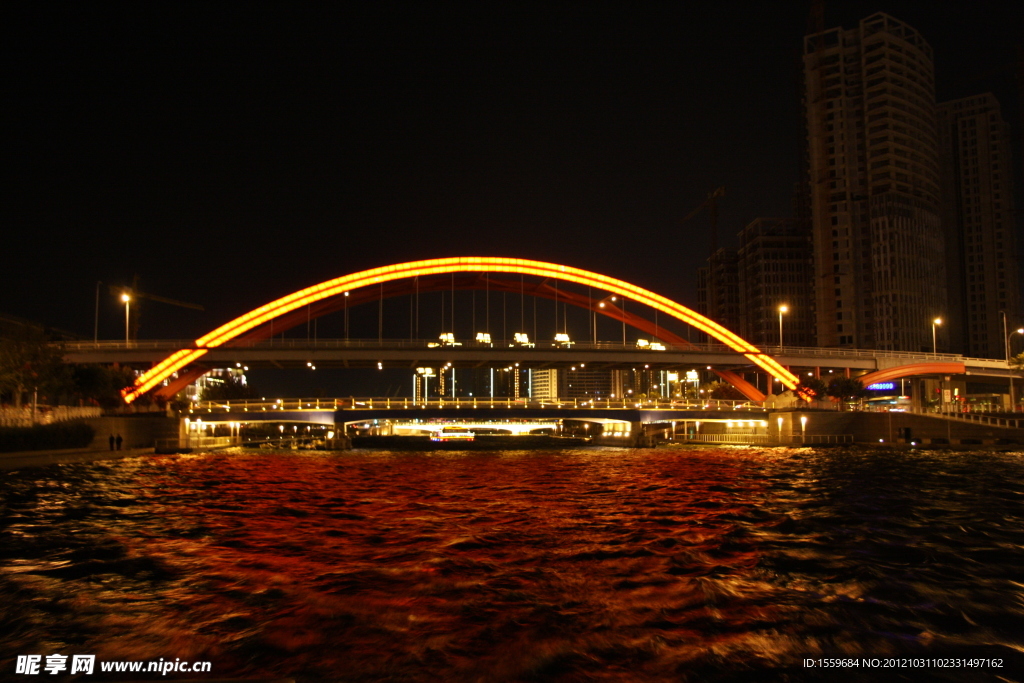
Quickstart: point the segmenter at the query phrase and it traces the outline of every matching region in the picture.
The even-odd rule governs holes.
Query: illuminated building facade
[[[943,216],[947,242],[947,267],[950,283],[950,334],[951,350],[973,357],[1003,358],[1005,353],[1003,319],[1005,311],[1009,327],[1016,328],[1022,324],[1014,224],[1013,186],[1009,129],[1002,117],[999,104],[991,92],[940,104],[938,110],[945,200]]]
[[[882,12],[864,18],[855,29],[834,28],[804,37],[804,97],[808,142],[809,183],[815,271],[816,338],[819,346],[922,351],[932,349],[930,320],[946,315],[947,305],[943,230],[940,221],[940,177],[932,49],[916,30]]]
[[[535,400],[545,400],[558,398],[559,394],[558,377],[558,369],[534,369],[531,373],[532,377],[531,398]]]

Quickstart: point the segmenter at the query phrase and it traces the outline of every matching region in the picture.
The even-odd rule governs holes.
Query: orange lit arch
[[[126,403],[131,403],[140,395],[154,388],[174,373],[205,355],[210,348],[215,348],[256,327],[309,304],[359,288],[405,278],[463,272],[519,274],[556,279],[596,288],[631,299],[677,319],[715,338],[780,380],[788,389],[795,389],[799,379],[769,356],[723,326],[665,297],[624,281],[573,267],[523,259],[492,257],[454,257],[402,263],[363,271],[330,280],[298,291],[253,310],[231,321],[196,340],[195,347],[177,351],[137,378],[134,384],[121,392]]]
[[[931,362],[929,363],[919,363],[892,367],[866,374],[857,378],[865,386],[875,383],[908,377],[927,375],[961,375],[966,373],[966,365],[962,362]]]

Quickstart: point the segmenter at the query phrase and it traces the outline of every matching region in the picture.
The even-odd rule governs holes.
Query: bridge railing
[[[1012,418],[988,415],[979,413],[965,412],[958,410],[915,409],[906,411],[928,416],[962,421],[999,427],[1020,429],[1024,424],[1024,418]]]
[[[853,434],[823,434],[791,435],[747,434],[702,434],[700,435],[677,435],[676,440],[684,442],[764,445],[777,446],[781,445],[792,446],[854,443]]]
[[[66,351],[113,350],[122,350],[127,349],[136,350],[140,349],[147,350],[167,350],[171,351],[183,348],[189,348],[195,345],[195,340],[133,340],[129,342],[114,340],[101,340],[99,341],[69,341],[55,342],[50,345],[59,347]]]
[[[774,356],[786,356],[836,358],[861,358],[865,359],[886,358],[913,360],[943,361],[956,362],[966,360],[963,356],[955,354],[878,350],[833,348],[823,347],[799,347],[783,346],[780,350],[778,346],[765,345],[761,350]]]
[[[734,353],[733,349],[723,344],[715,343],[694,344],[690,346],[677,346],[659,342],[663,348],[654,348],[640,345],[635,342],[626,343],[606,341],[591,342],[585,341],[562,342],[543,340],[524,345],[512,340],[494,340],[488,344],[470,340],[442,343],[438,340],[378,339],[319,339],[276,338],[260,340],[233,340],[228,348],[317,350],[321,349],[413,349],[436,348],[449,350],[489,348],[494,349],[515,349],[527,351],[534,349],[603,350],[643,351],[650,352],[667,351],[684,352],[688,351]],[[120,340],[74,341],[56,343],[66,351],[111,350],[173,350],[194,347],[194,340],[134,340],[127,342]]]
[[[273,400],[201,401],[191,405],[190,412],[200,419],[204,413],[229,412],[325,411],[396,410],[485,408],[522,409],[543,409],[616,410],[631,409],[654,410],[700,410],[723,411],[762,410],[762,404],[753,401],[709,399],[701,402],[689,401],[636,401],[607,399],[553,398],[547,399],[525,398],[487,398],[467,397],[422,399],[377,397],[345,397],[341,398],[294,398]]]
[[[230,348],[273,349],[360,349],[364,348],[411,349],[434,347],[453,350],[471,348],[518,349],[522,350],[559,348],[581,350],[661,351],[648,346],[640,346],[635,342],[625,344],[611,341],[561,343],[550,340],[541,340],[524,347],[513,340],[497,340],[484,344],[469,339],[452,344],[442,344],[437,340],[381,339],[321,339],[276,338],[261,340],[232,340]],[[763,345],[760,350],[771,355],[819,358],[891,358],[896,359],[999,364],[1002,360],[968,358],[958,354],[812,347],[779,346]],[[59,342],[60,346],[67,351],[110,350],[128,349],[137,350],[173,350],[192,347],[194,340],[103,340],[99,341],[75,341]],[[718,343],[694,343],[688,346],[661,343],[668,352],[736,353],[731,347]]]
[[[924,407],[910,406],[901,407],[895,410],[885,410],[885,407],[870,408],[864,407],[858,409],[867,412],[889,412],[898,414],[905,413],[920,415],[937,418],[968,422],[1006,428],[1024,428],[1024,416],[1018,417],[1007,417],[999,415],[992,415],[970,411],[969,407],[965,408],[952,404],[947,407],[928,406]]]

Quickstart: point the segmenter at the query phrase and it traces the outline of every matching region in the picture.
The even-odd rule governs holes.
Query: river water
[[[211,674],[109,674],[98,671],[79,680],[150,680],[288,676],[300,681],[667,681],[881,680],[1020,681],[1024,675],[1024,453],[688,447],[547,452],[410,452],[278,453],[236,451],[67,465],[0,473],[0,680],[69,680],[61,675],[16,675],[17,655],[94,654],[99,661],[176,659],[211,662]],[[874,658],[902,669],[820,669],[825,658]],[[944,667],[916,666],[906,658],[945,658]]]

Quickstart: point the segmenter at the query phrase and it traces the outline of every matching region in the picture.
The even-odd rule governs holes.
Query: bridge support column
[[[189,440],[189,420],[186,418],[181,418],[179,422],[178,445],[179,447],[187,445]]]
[[[352,450],[352,441],[350,436],[346,432],[345,423],[333,425],[334,437],[328,441],[327,446],[329,450]]]
[[[633,447],[642,448],[649,447],[653,444],[653,440],[645,428],[645,423],[639,422],[631,422],[631,434]]]

